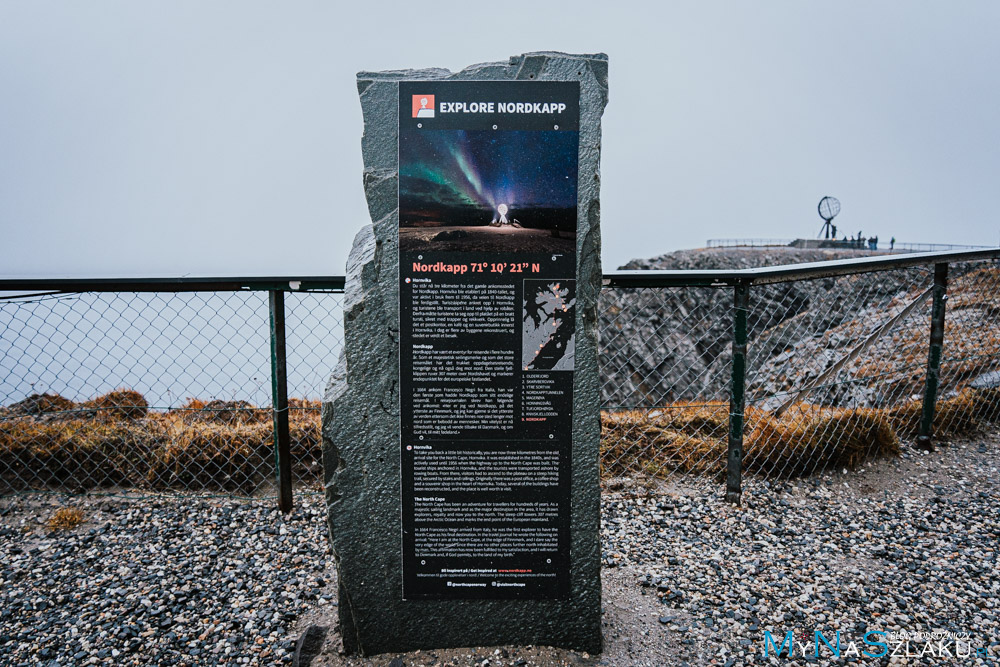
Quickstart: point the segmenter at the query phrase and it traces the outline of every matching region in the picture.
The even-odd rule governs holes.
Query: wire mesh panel
[[[607,476],[650,475],[662,477],[674,473],[720,474],[725,469],[731,348],[732,290],[708,287],[605,289],[600,298],[600,357],[602,380],[602,473]]]
[[[896,454],[919,434],[927,384],[935,264],[913,266],[751,285],[747,313],[748,340],[742,469],[747,473],[773,477],[805,476],[830,468],[852,468],[869,459]],[[695,474],[719,480],[726,469],[734,309],[732,287],[608,288],[602,296],[601,343],[603,422],[602,471],[605,476]],[[978,425],[1000,420],[1000,270],[995,260],[952,264],[934,432],[940,435],[969,432]]]
[[[342,294],[331,292],[291,292],[286,295],[286,337],[291,451],[293,479],[296,483],[313,484],[321,480],[322,474],[320,406],[324,390],[336,363],[343,344],[342,305]]]
[[[949,268],[943,350],[933,432],[941,436],[963,433],[983,425],[1000,421],[1000,265],[994,262],[952,264]]]
[[[931,276],[925,267],[755,286],[750,295],[751,336],[748,365],[744,468],[747,472],[780,477],[808,475],[830,467],[854,467],[866,459],[900,451],[896,425],[914,405],[918,415],[927,359]]]
[[[0,469],[0,490],[58,486],[74,490],[111,486],[224,490],[244,494],[266,491],[273,477],[271,394],[267,293],[246,291],[207,293],[82,293],[0,301]]]

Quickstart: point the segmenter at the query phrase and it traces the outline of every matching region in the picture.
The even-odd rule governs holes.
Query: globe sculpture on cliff
[[[840,203],[836,198],[829,196],[824,196],[820,201],[818,205],[818,212],[824,223],[819,234],[828,239],[836,237],[835,226],[832,225],[832,220],[840,213]]]

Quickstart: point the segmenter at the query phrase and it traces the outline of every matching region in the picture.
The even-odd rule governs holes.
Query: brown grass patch
[[[206,412],[207,419],[189,420],[190,411],[177,410],[166,413],[148,413],[143,417],[112,419],[75,418],[54,420],[28,418],[0,419],[0,470],[5,471],[0,487],[21,488],[43,486],[60,486],[78,488],[124,485],[158,488],[175,487],[217,489],[250,493],[274,480],[273,428],[270,409],[254,408],[232,411],[230,407]],[[321,428],[317,402],[298,401],[289,413],[293,468],[312,467],[321,459]],[[217,417],[226,409],[235,415],[228,424]],[[123,406],[132,407],[133,396]],[[133,413],[116,411],[119,416]]]
[[[85,517],[83,511],[78,508],[73,508],[65,507],[57,510],[50,518],[47,524],[50,530],[71,530],[84,522]]]
[[[210,487],[216,485],[250,491],[274,476],[273,427],[270,410],[255,409],[255,419],[225,423],[217,421],[191,422],[174,414],[170,416],[168,435],[153,461],[147,477],[153,486],[187,486]],[[320,416],[314,412],[294,411],[289,414],[292,465],[321,460]]]
[[[674,471],[704,474],[718,473],[717,459],[726,457],[725,435],[728,429],[728,404],[712,402],[703,404],[680,404],[654,410],[602,411],[601,458],[601,476],[612,476],[640,472],[653,475],[659,475]]]
[[[895,408],[885,409],[843,409],[804,404],[795,405],[780,418],[755,406],[747,407],[744,434],[744,470],[750,473],[779,478],[803,476],[831,468],[855,469],[866,461],[900,454],[900,438],[916,437],[922,412],[922,402],[914,401]],[[723,478],[726,468],[729,403],[711,402],[702,404],[675,404],[651,410],[602,412],[601,472],[604,477],[641,473],[660,477],[673,472],[691,473]],[[1000,421],[1000,389],[965,389],[956,396],[938,401],[933,432],[940,438],[975,432],[984,423]]]
[[[50,485],[80,488],[117,485],[219,489],[251,493],[274,478],[272,410],[228,403],[211,408],[212,403],[191,400],[181,409],[135,417],[136,397],[113,391],[119,396],[101,403],[121,419],[83,417],[47,419],[43,410],[17,416],[0,415],[0,469],[5,471],[0,487],[19,488]],[[807,404],[795,405],[780,418],[753,405],[746,410],[744,467],[747,472],[772,477],[804,476],[828,468],[855,468],[867,460],[899,454],[901,438],[914,438],[919,428],[922,404],[918,400],[892,409],[839,409]],[[601,469],[603,477],[636,474],[659,476],[681,472],[720,478],[725,474],[729,409],[726,402],[672,404],[657,409],[602,412]],[[972,432],[984,423],[1000,421],[1000,389],[968,390],[938,402],[934,429],[940,438]],[[321,459],[320,401],[289,400],[293,466],[315,466]],[[59,400],[38,401],[34,403],[65,408]],[[190,419],[199,408],[207,410],[203,419]],[[229,412],[229,422],[218,416]]]

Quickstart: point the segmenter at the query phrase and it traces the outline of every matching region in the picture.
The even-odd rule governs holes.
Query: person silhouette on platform
[[[895,241],[896,241],[894,236],[892,236],[890,240],[890,250],[891,252],[894,248]]]

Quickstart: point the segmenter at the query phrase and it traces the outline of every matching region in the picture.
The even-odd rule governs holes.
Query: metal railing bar
[[[790,281],[805,278],[817,278],[922,266],[937,263],[1000,259],[1000,247],[981,250],[960,250],[900,255],[885,255],[734,270],[633,270],[608,272],[603,275],[603,287],[732,286],[741,281],[756,285]],[[310,276],[306,277],[194,277],[172,278],[0,278],[0,291],[43,290],[58,292],[144,292],[278,290],[289,292],[308,292],[316,290],[343,291],[346,280],[345,276]]]
[[[735,270],[640,270],[618,271],[604,274],[604,287],[731,286],[741,281],[756,285],[784,282],[807,278],[818,278],[923,266],[943,262],[956,262],[1000,259],[1000,248],[984,250],[961,250],[936,253],[916,253],[901,255],[856,258]]]
[[[306,292],[314,290],[324,290],[343,291],[345,283],[345,276],[310,276],[306,277],[197,277],[163,278],[16,278],[0,279],[0,291],[43,290],[55,292],[183,292],[206,291],[267,291],[280,290],[288,292]],[[28,294],[19,297],[39,296]]]

